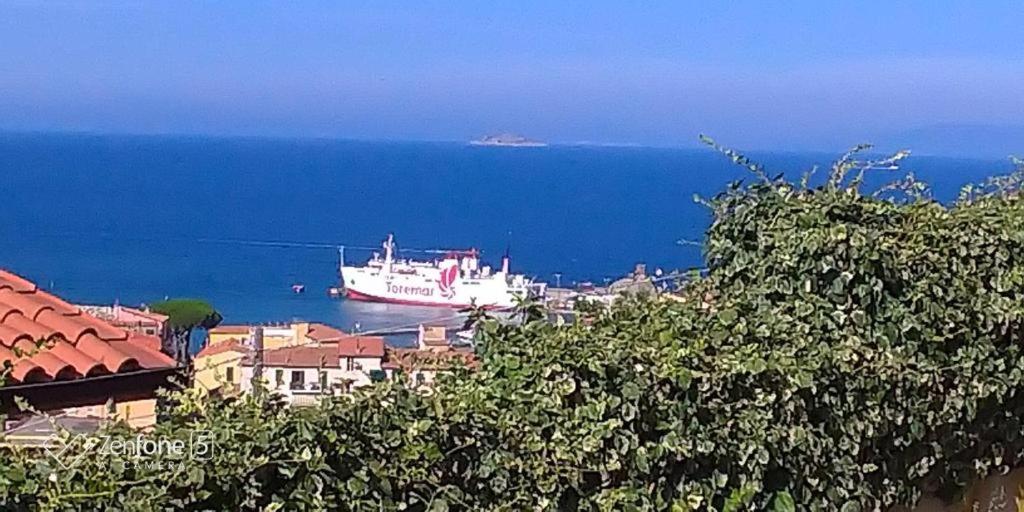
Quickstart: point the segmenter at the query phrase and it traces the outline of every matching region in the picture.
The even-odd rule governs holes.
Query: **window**
[[[299,389],[303,389],[305,384],[304,371],[299,370],[299,371],[291,371],[290,389],[294,390]]]
[[[321,389],[327,389],[328,385],[328,376],[327,371],[323,370],[322,369],[319,373],[319,375],[320,385]]]
[[[226,368],[225,377],[227,382],[230,383],[234,383],[234,368],[232,367],[228,367]]]
[[[276,387],[281,388],[284,384],[284,370],[278,368],[275,372],[275,381]]]
[[[346,358],[346,370],[349,371],[353,371],[354,369],[354,362],[353,358]]]

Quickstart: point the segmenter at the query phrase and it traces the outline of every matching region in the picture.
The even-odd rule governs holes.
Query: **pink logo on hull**
[[[458,266],[455,264],[441,270],[438,282],[441,296],[451,300],[455,293],[453,287],[458,274]]]

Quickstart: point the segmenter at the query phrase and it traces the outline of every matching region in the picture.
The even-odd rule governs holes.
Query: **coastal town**
[[[197,353],[179,354],[172,340],[171,318],[146,306],[72,304],[15,273],[0,269],[0,360],[9,370],[0,389],[0,413],[4,418],[5,443],[44,444],[58,427],[86,433],[118,421],[139,429],[150,429],[158,419],[158,391],[186,385],[206,395],[227,398],[258,391],[268,392],[290,406],[314,406],[324,398],[344,395],[378,382],[400,379],[413,389],[428,392],[439,374],[476,368],[472,330],[455,330],[450,325],[421,323],[414,330],[413,346],[396,346],[388,342],[388,333],[347,332],[337,327],[314,321],[236,324],[222,322],[201,333],[205,338]],[[466,306],[485,298],[501,312],[515,306],[497,286],[511,286],[509,297],[533,297],[555,314],[570,314],[579,301],[609,305],[623,295],[656,293],[665,290],[666,277],[647,276],[645,265],[638,264],[630,275],[598,287],[586,282],[572,289],[546,286],[509,273],[507,255],[496,273],[479,263],[476,250],[450,253],[430,263],[399,259],[392,253],[393,241],[390,235],[383,245],[384,256],[375,256],[365,267],[339,267],[343,279],[358,272],[365,277],[349,282],[355,286],[379,276],[390,283],[394,275],[410,284],[389,287],[402,303],[402,290],[438,286],[439,307]],[[351,289],[347,300],[367,300],[375,296]],[[489,279],[494,285],[478,286]]]
[[[382,337],[347,333],[322,323],[298,322],[282,325],[221,325],[208,330],[205,346],[183,366],[161,350],[170,332],[167,315],[121,305],[103,306],[71,304],[11,272],[0,269],[0,359],[8,370],[0,394],[7,442],[26,437],[40,440],[40,426],[50,427],[44,417],[56,417],[80,431],[87,425],[94,429],[106,421],[122,421],[142,429],[156,422],[157,389],[171,386],[174,378],[184,378],[205,393],[227,396],[252,391],[254,386],[263,386],[279,395],[289,404],[310,405],[320,397],[348,392],[403,373],[411,386],[427,389],[439,373],[458,367],[472,368],[476,361],[470,348],[451,346],[445,327],[420,325],[416,348],[391,348]],[[24,410],[18,403],[23,401],[31,408]]]

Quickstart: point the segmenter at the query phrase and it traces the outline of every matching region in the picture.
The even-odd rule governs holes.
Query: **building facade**
[[[475,368],[476,360],[472,349],[455,348],[449,345],[444,327],[421,327],[416,348],[389,348],[382,337],[349,334],[323,324],[297,323],[287,325],[225,326],[212,329],[209,343],[194,359],[194,385],[211,393],[227,394],[252,392],[257,385],[274,393],[291,405],[311,405],[324,396],[337,396],[401,374],[405,375],[410,386],[428,391],[440,374],[462,367]]]
[[[282,325],[224,326],[211,330],[208,344],[196,355],[194,381],[196,386],[211,393],[230,394],[236,392],[252,392],[257,375],[264,388],[276,393],[289,403],[297,405],[311,404],[324,395],[338,395],[386,378],[382,365],[385,354],[385,341],[380,337],[352,335],[323,324],[302,322]],[[258,345],[262,339],[262,350]]]

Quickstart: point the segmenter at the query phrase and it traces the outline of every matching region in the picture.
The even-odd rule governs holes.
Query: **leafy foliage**
[[[166,335],[162,341],[162,351],[172,356],[182,365],[187,365],[191,359],[189,352],[192,333],[196,328],[211,329],[220,324],[222,317],[209,303],[196,299],[173,299],[151,305],[151,310],[168,316],[168,327]]]
[[[222,316],[207,302],[197,299],[171,299],[150,305],[152,311],[169,316],[169,326],[174,329],[184,329],[191,330],[197,328],[209,329],[217,326],[222,321]]]
[[[914,502],[924,490],[953,493],[979,476],[1019,465],[1024,454],[1024,386],[1024,206],[1017,187],[1022,170],[948,206],[931,201],[913,179],[889,191],[899,197],[881,198],[859,191],[864,170],[898,161],[855,162],[859,147],[837,163],[825,183],[817,188],[772,177],[734,151],[728,156],[756,173],[754,184],[736,184],[707,202],[715,214],[706,241],[708,275],[687,286],[675,299],[626,298],[610,308],[585,307],[572,322],[552,324],[531,304],[523,304],[522,324],[479,319],[481,368],[440,377],[432,393],[413,392],[402,381],[382,383],[310,409],[286,409],[259,395],[230,400],[204,398],[192,392],[174,395],[175,410],[147,437],[187,439],[194,431],[211,431],[216,443],[213,460],[158,469],[143,465],[125,468],[100,457],[86,458],[67,471],[40,455],[15,448],[0,452],[0,499],[5,509],[216,510],[711,510],[878,510]]]

